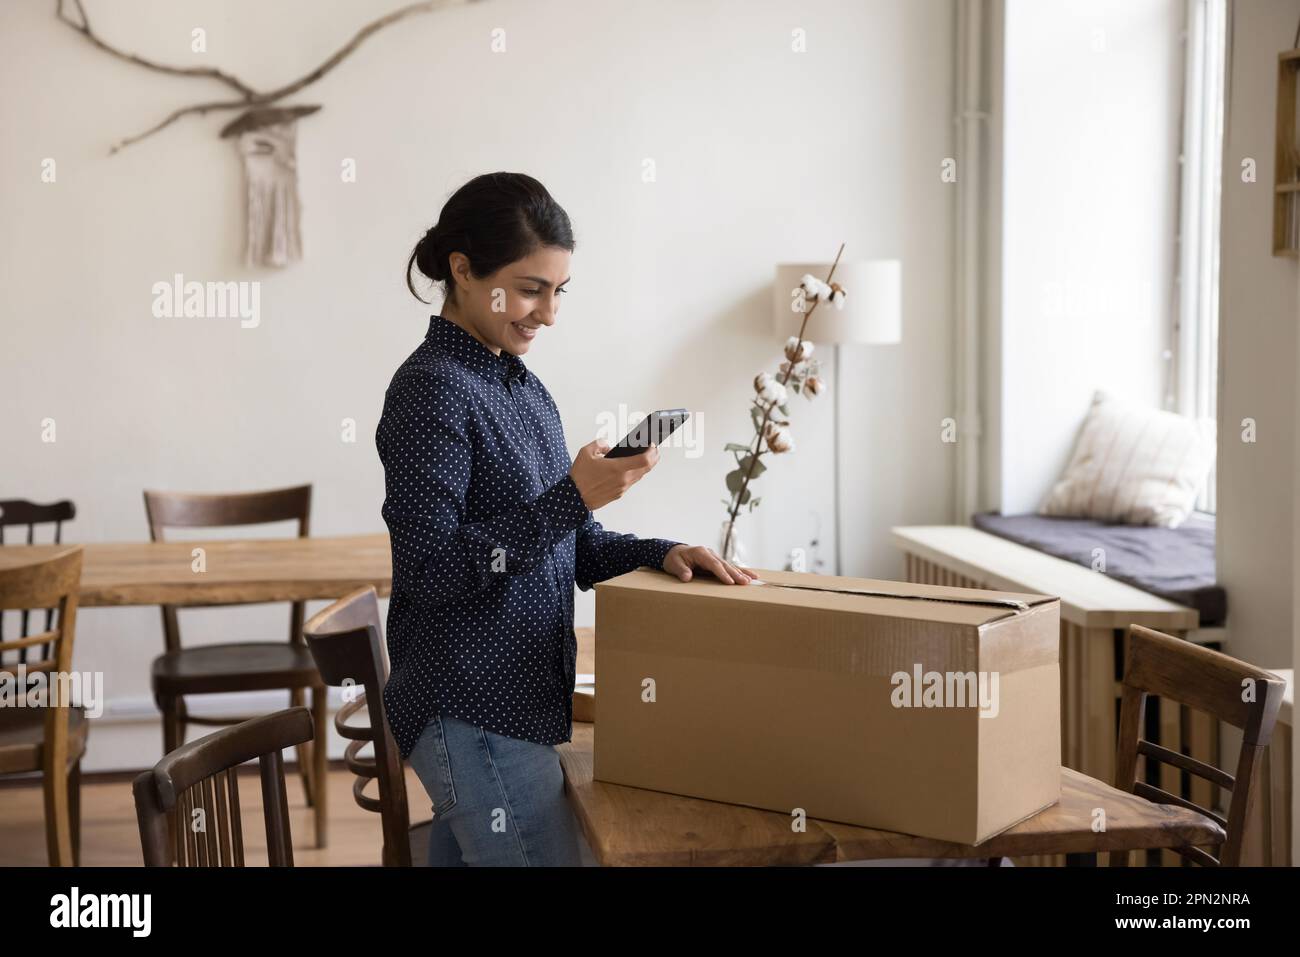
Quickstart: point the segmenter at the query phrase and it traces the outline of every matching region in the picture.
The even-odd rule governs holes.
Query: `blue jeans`
[[[578,826],[564,792],[564,777],[555,747],[499,735],[450,716],[433,715],[408,759],[433,802],[428,864],[432,866],[580,866],[584,860]]]

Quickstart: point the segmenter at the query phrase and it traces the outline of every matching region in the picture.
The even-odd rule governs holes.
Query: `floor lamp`
[[[818,345],[833,344],[833,376],[830,386],[833,414],[835,575],[842,572],[841,500],[839,423],[842,386],[839,347],[843,344],[898,344],[901,340],[901,263],[896,260],[839,262],[833,278],[846,292],[843,309],[838,309],[829,302],[819,305],[808,321],[805,338]],[[777,265],[773,293],[773,328],[783,341],[798,333],[802,315],[792,309],[793,293],[806,273],[824,280],[830,269],[830,263],[785,263]]]

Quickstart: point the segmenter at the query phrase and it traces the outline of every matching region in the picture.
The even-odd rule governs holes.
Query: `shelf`
[[[1300,49],[1280,52],[1278,59],[1277,113],[1276,121],[1272,251],[1274,255],[1300,259],[1300,108]]]

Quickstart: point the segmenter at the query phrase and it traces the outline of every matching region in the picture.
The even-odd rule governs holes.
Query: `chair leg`
[[[177,742],[178,736],[183,734],[176,717],[177,700],[173,697],[155,693],[155,700],[162,714],[163,740],[163,754],[168,754],[179,746]],[[167,814],[169,865],[176,865],[177,830],[176,813]]]
[[[43,776],[45,821],[48,862],[51,867],[73,866],[73,859],[69,803],[69,777],[66,761],[57,760],[45,768]]]
[[[73,865],[81,866],[81,760],[77,759],[68,778],[68,795]]]
[[[175,699],[168,696],[156,694],[155,700],[162,717],[163,745],[163,756],[174,750],[178,745],[176,739],[176,727],[175,714],[176,704]]]
[[[174,699],[173,712],[176,729],[174,747],[179,748],[186,743],[188,727],[188,714],[186,701],[183,696],[179,696]]]
[[[311,770],[313,766],[311,741],[295,746],[295,754],[299,776],[301,780],[306,806],[315,807],[315,797],[313,786]],[[303,688],[292,688],[290,692],[290,707],[301,707],[305,704]]]
[[[312,761],[311,775],[315,800],[313,804],[315,819],[316,847],[321,850],[327,846],[328,833],[327,798],[328,751],[327,746],[327,712],[328,688],[321,686],[311,689],[311,709],[314,727],[314,736],[310,753]]]

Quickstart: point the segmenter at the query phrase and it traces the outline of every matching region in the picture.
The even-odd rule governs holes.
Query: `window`
[[[1167,403],[1186,416],[1217,418],[1218,297],[1221,165],[1223,126],[1226,0],[1187,0],[1178,288],[1174,390]],[[1215,511],[1215,477],[1213,469],[1197,507],[1207,511]]]

